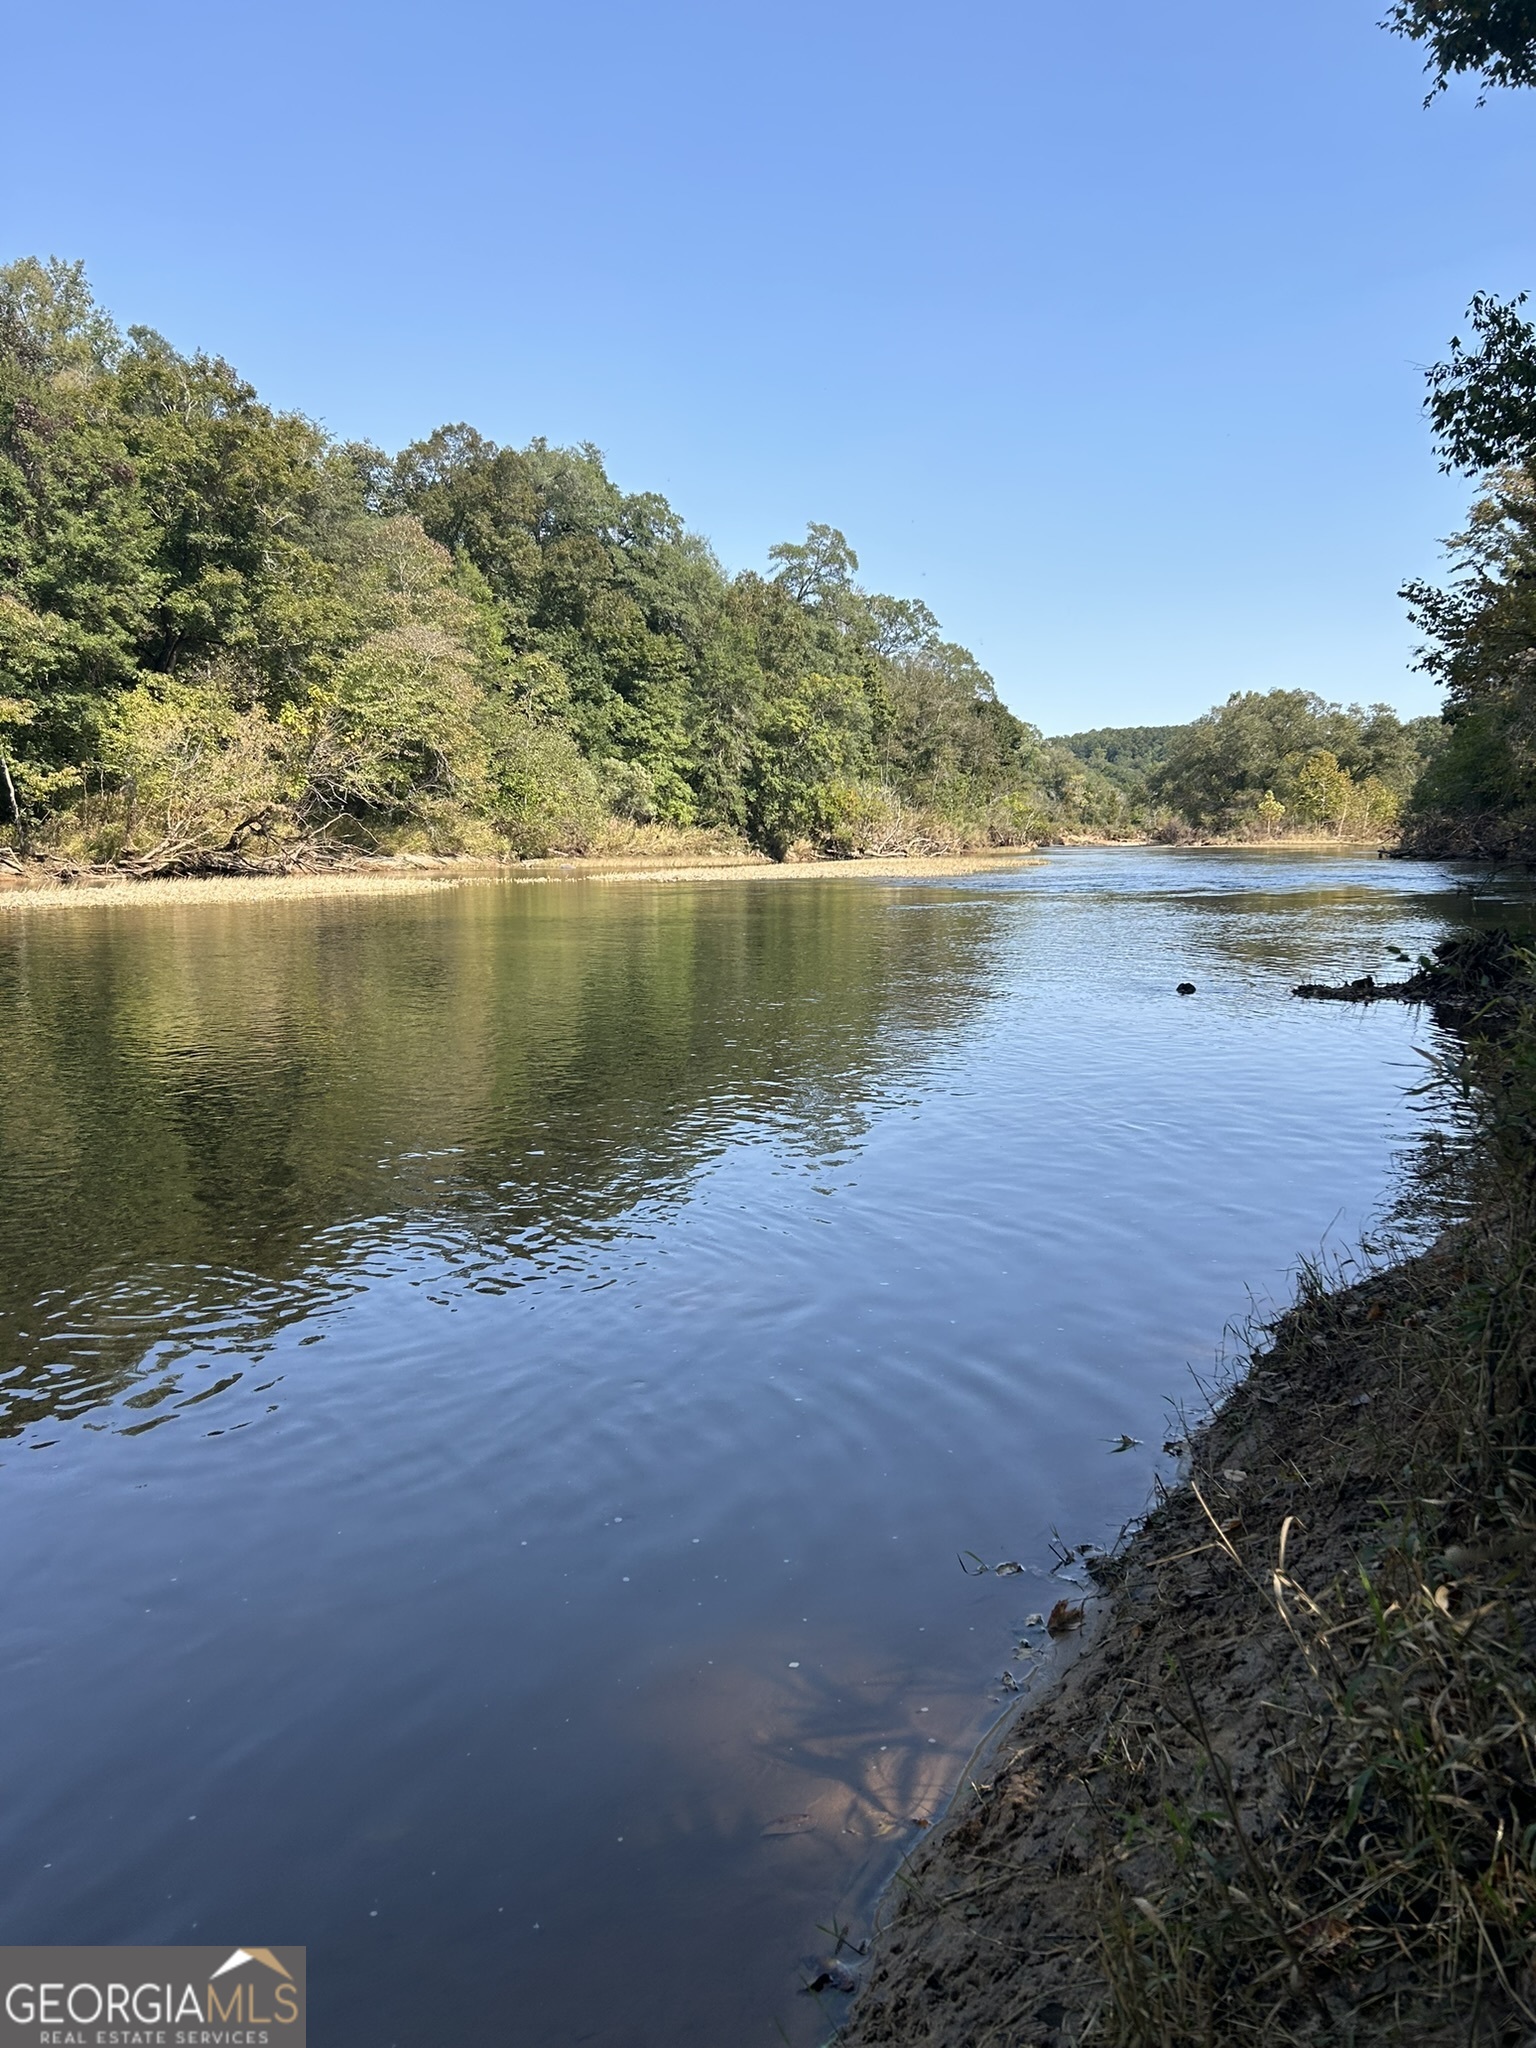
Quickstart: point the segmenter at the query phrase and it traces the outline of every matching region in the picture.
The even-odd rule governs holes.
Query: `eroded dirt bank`
[[[1089,2040],[1130,2044],[1530,2042],[1533,2032],[1531,1847],[1532,1798],[1530,1523],[1488,1511],[1476,1410],[1504,1396],[1469,1384],[1465,1417],[1446,1384],[1473,1355],[1516,1237],[1486,1221],[1344,1292],[1306,1294],[1188,1453],[1189,1481],[1164,1500],[1102,1581],[1097,1639],[994,1749],[992,1765],[908,1862],[891,1894],[845,2031],[846,2048],[1043,2048]],[[1394,1507],[1430,1468],[1443,1473],[1416,1529]],[[1515,1345],[1527,1360],[1531,1318],[1516,1302]]]

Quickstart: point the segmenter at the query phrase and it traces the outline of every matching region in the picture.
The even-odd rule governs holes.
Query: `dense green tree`
[[[1165,759],[1148,777],[1149,792],[1198,828],[1221,831],[1239,830],[1256,817],[1267,796],[1304,818],[1341,828],[1354,819],[1364,831],[1388,821],[1392,804],[1405,800],[1439,738],[1438,721],[1425,719],[1403,723],[1387,705],[1342,707],[1305,690],[1279,690],[1235,694],[1187,727],[1171,742]],[[1357,795],[1346,799],[1339,783],[1330,783],[1327,799],[1320,793],[1328,776],[1341,775]]]
[[[770,548],[765,570],[729,575],[659,494],[621,490],[593,446],[501,448],[464,422],[443,426],[391,458],[367,444],[338,444],[303,416],[275,411],[220,357],[182,353],[146,327],[122,334],[94,302],[80,267],[27,260],[0,271],[0,827],[10,836],[160,864],[246,857],[330,836],[372,844],[583,849],[650,829],[739,833],[772,853],[954,847],[1135,828],[1156,793],[1200,822],[1241,827],[1269,788],[1288,806],[1299,763],[1327,751],[1348,782],[1400,789],[1418,759],[1417,741],[1385,710],[1347,714],[1298,692],[1232,701],[1163,752],[1049,743],[1002,705],[991,677],[920,602],[864,589],[848,537],[825,523]]]
[[[80,266],[26,260],[0,271],[0,825],[26,836],[157,860],[209,858],[328,832],[380,842],[414,831],[441,845],[495,838],[521,852],[597,843],[606,829],[703,826],[746,834],[772,850],[986,842],[1083,818],[1062,792],[1062,762],[999,702],[991,679],[920,603],[863,590],[853,547],[827,524],[770,550],[767,572],[729,576],[661,496],[620,490],[594,447],[502,449],[465,423],[445,426],[391,458],[365,444],[337,444],[303,416],[275,411],[220,357],[182,353],[146,327],[122,334],[94,302]]]
[[[1427,69],[1435,79],[1430,94],[1444,90],[1451,75],[1476,72],[1486,86],[1527,86],[1536,83],[1536,0],[1394,0],[1383,25],[1428,47]]]
[[[1171,747],[1186,728],[1174,724],[1121,728],[1101,728],[1061,737],[1051,744],[1067,751],[1124,792],[1135,802],[1144,803],[1148,797],[1147,777],[1165,762]]]
[[[1466,530],[1452,539],[1452,576],[1443,587],[1417,580],[1404,588],[1413,618],[1425,636],[1419,662],[1445,687],[1448,742],[1417,788],[1407,822],[1408,841],[1422,852],[1527,853],[1536,845],[1536,485],[1536,328],[1519,313],[1522,302],[1482,297],[1475,299],[1469,313],[1475,346],[1455,340],[1447,360],[1428,371],[1428,405],[1443,466],[1483,481]]]

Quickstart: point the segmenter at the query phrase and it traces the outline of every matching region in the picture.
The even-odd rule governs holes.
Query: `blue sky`
[[[735,569],[816,518],[846,530],[870,586],[921,596],[991,668],[1008,703],[1049,730],[1187,718],[1236,688],[1288,686],[1430,710],[1437,693],[1408,667],[1413,638],[1395,591],[1405,576],[1434,571],[1467,492],[1437,473],[1420,412],[1423,365],[1441,353],[1472,291],[1536,285],[1533,102],[1462,87],[1424,111],[1419,53],[1375,27],[1385,0],[1172,0],[1051,9],[1031,0],[919,9],[907,0],[798,0],[770,9],[684,0],[399,4],[399,0],[49,6],[26,0],[10,11],[8,116],[0,135],[0,250],[81,258],[114,313],[227,355],[270,399],[391,447],[460,417],[502,442],[592,440],[625,487],[660,489]]]

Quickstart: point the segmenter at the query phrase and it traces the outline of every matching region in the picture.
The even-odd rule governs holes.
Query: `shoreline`
[[[82,869],[65,876],[46,871],[38,876],[0,864],[0,917],[22,910],[135,905],[251,902],[431,892],[490,882],[520,884],[579,881],[672,883],[739,880],[800,881],[855,875],[870,879],[942,879],[1043,865],[1047,854],[1078,849],[1159,851],[1174,854],[1197,851],[1289,852],[1387,853],[1374,842],[1298,836],[1270,841],[1205,840],[1166,845],[1146,839],[1075,839],[1033,847],[1003,848],[945,855],[891,855],[776,862],[747,850],[715,854],[554,856],[525,862],[470,856],[383,856],[315,870],[137,877],[113,870]]]
[[[782,863],[736,855],[688,858],[600,856],[520,862],[410,856],[310,872],[137,878],[121,874],[85,872],[68,881],[37,881],[0,871],[0,916],[25,910],[135,905],[273,902],[314,898],[439,892],[482,884],[528,885],[581,881],[664,884],[706,881],[811,881],[837,876],[876,879],[936,879],[1043,865],[1042,856],[1032,848],[981,854],[879,857]]]
[[[1536,1873],[1528,1815],[1536,1740],[1536,1137],[1536,993],[1532,953],[1500,931],[1445,941],[1405,993],[1457,1035],[1459,1050],[1438,1060],[1439,1087],[1460,1107],[1449,1130],[1425,1137],[1399,1182],[1382,1263],[1363,1253],[1329,1274],[1303,1262],[1293,1306],[1242,1333],[1223,1363],[1209,1415],[1162,1446],[1180,1459],[1178,1477],[1112,1555],[1093,1555],[1080,1653],[1060,1659],[978,1748],[940,1827],[912,1849],[881,1901],[856,2002],[836,2040],[847,2048],[1064,2048],[1090,2039],[1117,2048],[1251,2041],[1292,2048],[1338,2038],[1361,2048],[1525,2044],[1536,2005]]]
[[[1275,1324],[1271,1340],[1185,1446],[1182,1473],[1121,1550],[1099,1568],[1082,1640],[984,1740],[943,1821],[911,1851],[883,1898],[857,1998],[837,2039],[846,2048],[917,2048],[917,2044],[1007,2043],[1009,2048],[1064,2048],[1085,2038],[1127,2038],[1103,2027],[1115,1993],[1112,1940],[1124,1908],[1157,1918],[1158,1851],[1136,1831],[1166,1801],[1227,1805],[1257,1841],[1279,1829],[1287,1791],[1273,1765],[1279,1725],[1320,1710],[1307,1656],[1269,1589],[1282,1569],[1320,1597],[1381,1539],[1381,1501],[1394,1478],[1383,1457],[1400,1397],[1403,1300],[1418,1317],[1457,1294],[1457,1250],[1445,1242],[1346,1287],[1302,1301]]]
[[[1338,2039],[1358,2048],[1518,2048],[1536,2019],[1536,1874],[1529,1814],[1536,1749],[1536,1084],[1536,986],[1531,953],[1500,932],[1437,947],[1436,985],[1417,992],[1457,1040],[1436,1064],[1453,1123],[1420,1144],[1400,1184],[1382,1264],[1365,1254],[1329,1275],[1303,1262],[1294,1305],[1272,1322],[1247,1329],[1224,1362],[1210,1415],[1163,1446],[1181,1459],[1178,1477],[1114,1554],[1089,1561],[1095,1587],[1079,1653],[1060,1660],[981,1746],[941,1825],[913,1847],[883,1896],[848,2018],[835,2039],[849,2048],[1166,2048],[1239,2042],[1298,2048]]]

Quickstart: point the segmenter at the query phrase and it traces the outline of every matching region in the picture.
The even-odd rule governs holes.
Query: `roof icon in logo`
[[[291,1981],[291,1974],[281,1963],[269,1948],[262,1947],[236,1948],[228,1959],[212,1973],[212,1978],[218,1978],[252,1961],[258,1962],[282,1977]]]

